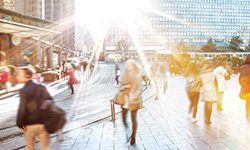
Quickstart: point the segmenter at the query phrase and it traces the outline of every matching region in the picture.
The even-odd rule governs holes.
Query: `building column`
[[[53,45],[52,45],[48,48],[47,53],[47,68],[52,68],[53,66],[53,60],[52,62],[53,58]]]
[[[32,65],[34,66],[38,65],[39,60],[38,53],[39,49],[38,45],[38,41],[36,40],[33,47],[34,47],[34,49],[32,57],[33,57],[32,60]]]
[[[58,63],[61,68],[62,60],[62,48],[59,48],[58,55]]]
[[[22,45],[21,43],[14,45],[16,44],[14,44],[10,41],[9,40],[10,44],[9,53],[8,64],[18,66],[22,66],[22,61],[23,57],[22,52]],[[21,38],[20,39],[21,41]]]
[[[6,34],[0,34],[1,43],[0,46],[0,52],[1,54],[0,59],[1,63],[0,65],[3,66],[7,65],[8,56],[9,46],[10,48],[9,44],[10,46],[9,40],[9,36]]]

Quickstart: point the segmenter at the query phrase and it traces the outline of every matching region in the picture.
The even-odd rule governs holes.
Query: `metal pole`
[[[112,99],[110,100],[111,108],[111,112],[112,120],[109,121],[115,121],[115,113],[114,100]]]
[[[62,130],[60,128],[58,131],[57,141],[59,142],[63,141]]]

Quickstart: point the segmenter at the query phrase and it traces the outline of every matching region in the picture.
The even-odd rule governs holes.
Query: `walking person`
[[[62,67],[61,73],[61,77],[64,78],[65,81],[65,77],[67,76],[67,69],[66,71],[67,66],[65,65],[67,65],[65,60],[63,60],[62,64],[61,68]]]
[[[166,65],[167,64],[164,63],[160,64],[159,69],[158,79],[161,84],[163,84],[163,93],[165,94],[166,93],[167,85],[168,85],[166,71]]]
[[[241,86],[241,90],[239,95],[242,100],[246,100],[245,108],[246,112],[246,118],[249,122],[250,120],[250,56],[249,54],[246,58],[245,62],[245,66],[244,64],[240,69],[239,83]]]
[[[8,68],[6,66],[2,67],[2,69],[0,75],[0,79],[1,87],[0,85],[1,90],[4,89],[6,89],[6,94],[8,91],[8,85],[10,76]]]
[[[69,79],[67,83],[69,86],[71,90],[71,94],[69,95],[74,95],[74,86],[73,85],[78,83],[78,81],[75,77],[75,69],[74,71],[73,67],[69,67],[68,70],[69,72],[68,73]]]
[[[214,70],[213,72],[216,77],[217,84],[214,86],[216,86],[217,98],[217,110],[221,111],[223,110],[222,105],[223,95],[224,93],[227,89],[227,84],[225,78],[226,77],[230,74],[227,73],[227,70],[224,68],[226,67],[223,61],[222,60],[218,60],[220,61],[217,61],[218,65]]]
[[[116,78],[115,79],[117,84],[117,88],[119,85],[119,80],[118,80],[120,75],[121,75],[120,69],[118,64],[116,62],[115,67],[115,74]]]
[[[49,134],[47,130],[46,130],[42,119],[40,119],[39,109],[41,104],[42,104],[42,100],[52,100],[52,98],[45,87],[36,83],[32,82],[33,72],[30,68],[26,67],[24,68],[20,68],[17,75],[17,81],[20,83],[25,83],[24,87],[20,90],[20,102],[18,111],[17,116],[16,123],[19,128],[24,134],[24,135],[26,142],[26,146],[28,150],[34,150],[36,137],[38,137],[40,141],[40,146],[41,150],[48,150],[49,148]]]
[[[141,108],[142,102],[142,97],[141,99],[142,93],[142,82],[141,71],[137,63],[133,60],[127,60],[125,63],[125,72],[121,81],[121,89],[126,96],[125,97],[125,104],[126,105],[122,106],[122,113],[123,123],[127,131],[128,127],[126,120],[127,116],[127,112],[130,110],[131,111],[132,125],[132,133],[130,143],[130,145],[134,145],[135,144],[135,140],[137,127],[137,111]]]
[[[187,67],[185,74],[184,74],[186,78],[187,76],[186,88],[187,94],[190,101],[189,113],[190,115],[193,109],[192,120],[192,122],[195,123],[199,120],[196,119],[197,109],[198,111],[198,105],[200,94],[200,89],[202,86],[202,81],[200,76],[200,72],[199,68],[197,64],[193,62],[191,62]]]
[[[201,75],[203,85],[201,89],[202,100],[205,102],[204,109],[205,113],[205,121],[206,125],[210,125],[212,122],[210,121],[212,112],[213,104],[214,103],[217,101],[216,89],[215,84],[215,75],[213,73],[214,67],[215,69],[214,65],[211,64],[206,67]]]

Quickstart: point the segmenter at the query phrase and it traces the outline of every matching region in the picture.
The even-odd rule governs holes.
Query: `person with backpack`
[[[200,72],[199,68],[196,63],[192,62],[191,62],[188,66],[184,75],[187,77],[186,85],[186,89],[188,97],[191,103],[190,102],[189,113],[190,115],[193,109],[192,120],[192,122],[195,123],[199,120],[196,119],[197,109],[198,111],[198,105],[200,93],[200,89],[202,86],[202,81],[200,76]]]
[[[51,96],[48,92],[45,86],[32,82],[33,72],[30,68],[26,67],[23,67],[25,68],[20,68],[17,75],[17,81],[20,83],[25,83],[24,87],[20,90],[20,102],[18,111],[17,116],[16,123],[19,128],[24,134],[24,135],[26,142],[26,146],[28,150],[33,150],[35,146],[35,141],[36,137],[38,137],[40,141],[40,148],[43,150],[48,150],[49,148],[49,134],[45,127],[44,122],[44,117],[42,120],[39,107],[40,107],[44,99],[45,100],[53,101],[52,97]]]

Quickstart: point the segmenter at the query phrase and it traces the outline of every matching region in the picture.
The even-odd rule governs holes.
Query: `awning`
[[[38,37],[45,36],[51,34],[57,34],[61,32],[59,32],[43,28],[33,26],[24,24],[11,21],[0,19],[0,33],[3,33],[10,34],[22,37]]]

